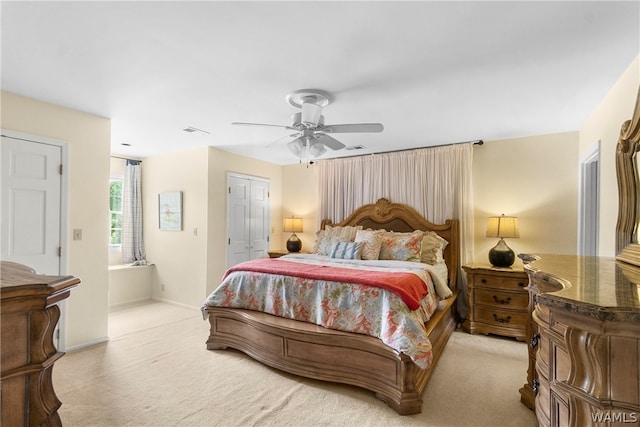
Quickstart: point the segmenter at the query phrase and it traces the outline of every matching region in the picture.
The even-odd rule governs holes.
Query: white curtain
[[[146,264],[146,256],[143,238],[141,175],[141,165],[139,161],[127,160],[125,171],[123,187],[123,197],[122,236],[121,238],[123,262],[127,263]]]
[[[446,146],[339,159],[324,160],[317,163],[319,168],[320,194],[319,220],[330,219],[334,222],[341,221],[357,208],[365,204],[375,203],[381,196],[393,202],[406,204],[414,208],[428,220],[437,224],[442,223],[447,219],[458,219],[460,223],[460,236],[461,264],[472,261],[473,251],[473,219],[472,164],[473,142]],[[462,318],[466,317],[466,296],[464,282],[457,284],[463,294],[457,307]],[[461,271],[458,276],[463,278]]]

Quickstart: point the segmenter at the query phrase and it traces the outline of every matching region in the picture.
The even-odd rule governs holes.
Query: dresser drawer
[[[493,276],[481,274],[474,275],[474,287],[486,287],[513,290],[523,290],[528,284],[528,280],[526,276],[521,278],[515,277],[511,277]]]
[[[479,288],[475,288],[475,304],[487,305],[505,308],[527,310],[529,301],[529,295],[525,292],[520,293],[516,292],[502,292],[498,290]]]
[[[482,322],[498,326],[502,326],[506,327],[511,326],[524,328],[529,316],[528,311],[517,311],[494,309],[493,307],[477,305],[473,307],[474,315],[474,320],[477,322]]]

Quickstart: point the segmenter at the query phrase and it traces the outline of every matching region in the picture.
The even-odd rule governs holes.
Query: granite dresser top
[[[543,289],[536,295],[537,301],[552,307],[557,307],[606,321],[629,321],[640,322],[640,268],[611,258],[603,257],[589,257],[569,255],[522,254],[518,256],[524,260],[525,269],[536,282],[543,284]]]

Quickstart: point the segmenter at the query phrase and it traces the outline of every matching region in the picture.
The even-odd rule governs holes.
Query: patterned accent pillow
[[[331,226],[327,225],[325,228],[325,237],[343,237],[348,239],[348,241],[353,242],[355,239],[356,234],[358,230],[362,230],[364,228],[361,226]]]
[[[434,265],[444,262],[443,254],[444,250],[448,244],[447,240],[446,240],[433,231],[428,231],[423,233],[423,237],[421,245],[421,262]]]
[[[319,230],[316,234],[316,240],[314,244],[313,253],[316,254],[320,254],[320,245],[321,245],[326,233],[325,230]]]
[[[336,243],[349,242],[346,237],[325,237],[320,238],[317,242],[315,250],[314,248],[314,253],[320,255],[330,255],[333,247]]]
[[[361,259],[361,255],[363,247],[363,242],[339,242],[333,244],[332,249],[330,255],[331,258],[348,259],[353,259],[357,260]]]
[[[397,233],[389,232],[384,234],[380,252],[379,259],[384,260],[395,260],[420,262],[421,258],[421,243],[423,235],[423,232],[405,233]]]
[[[355,242],[363,242],[362,257],[363,260],[378,260],[385,231],[383,230],[376,230],[368,229],[366,230],[358,230],[355,237]]]

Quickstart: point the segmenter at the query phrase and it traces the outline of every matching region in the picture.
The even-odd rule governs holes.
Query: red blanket
[[[282,275],[329,281],[360,284],[378,287],[396,293],[407,305],[412,311],[420,307],[420,302],[428,293],[428,288],[422,279],[413,273],[376,271],[370,270],[363,270],[301,263],[269,258],[264,258],[240,263],[228,269],[223,278],[227,277],[231,272],[240,271],[248,271]]]

